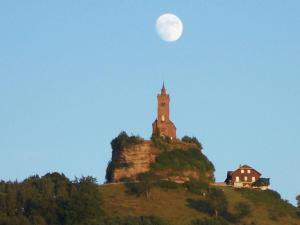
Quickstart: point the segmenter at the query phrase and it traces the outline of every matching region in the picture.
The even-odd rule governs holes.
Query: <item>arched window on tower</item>
[[[163,114],[161,117],[161,121],[164,122],[165,120],[165,116]]]

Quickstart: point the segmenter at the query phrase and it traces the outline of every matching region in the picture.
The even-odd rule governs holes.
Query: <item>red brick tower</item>
[[[176,139],[176,128],[172,121],[169,118],[169,106],[170,98],[166,91],[164,84],[163,84],[160,95],[159,93],[157,97],[158,102],[157,119],[153,122],[152,126],[153,130],[153,134],[159,131],[160,135],[163,136],[167,136],[171,138],[172,139]]]

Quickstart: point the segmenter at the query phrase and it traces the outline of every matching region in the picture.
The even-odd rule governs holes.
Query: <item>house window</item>
[[[244,172],[243,168],[241,171],[242,175]]]
[[[235,182],[239,182],[239,176],[237,176],[235,180],[237,181]]]
[[[248,169],[247,172],[249,175],[251,171]]]
[[[244,181],[247,181],[248,179],[248,177],[246,175],[244,178]]]
[[[255,182],[255,177],[252,177],[252,182]]]

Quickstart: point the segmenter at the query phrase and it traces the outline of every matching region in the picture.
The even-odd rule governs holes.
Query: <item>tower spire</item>
[[[161,94],[166,94],[166,91],[165,86],[163,81],[163,85],[161,90]]]

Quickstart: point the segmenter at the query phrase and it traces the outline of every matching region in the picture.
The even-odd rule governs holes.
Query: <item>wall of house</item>
[[[232,177],[232,181],[233,185],[237,187],[241,186],[245,186],[249,185],[249,186],[254,182],[260,178],[260,174],[256,171],[250,168],[241,168],[233,172]]]

